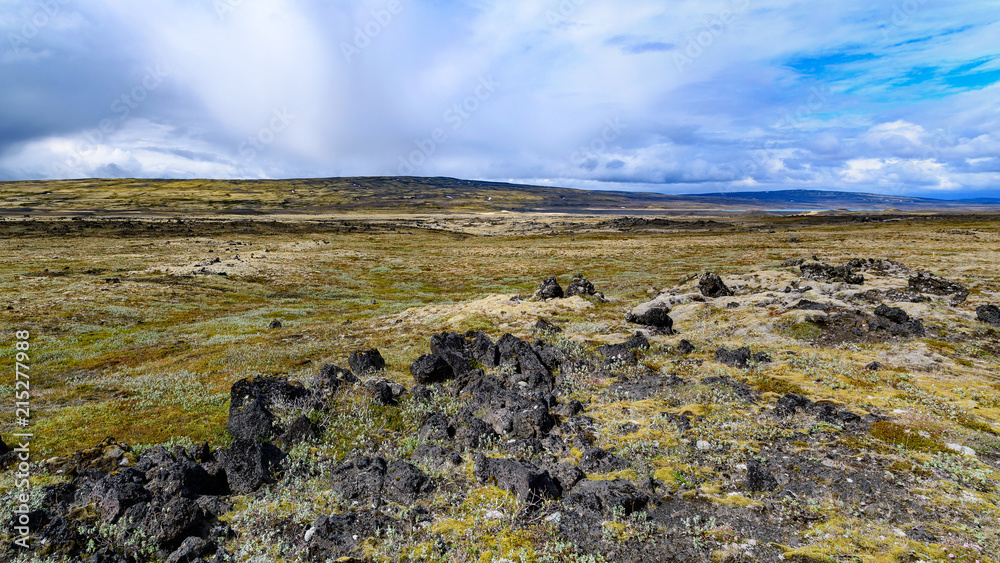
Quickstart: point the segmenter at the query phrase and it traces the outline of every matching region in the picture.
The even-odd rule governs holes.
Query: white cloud
[[[127,173],[146,176],[259,176],[393,174],[440,129],[448,138],[434,142],[414,174],[561,182],[573,186],[651,186],[673,191],[800,188],[958,191],[988,187],[997,181],[996,164],[986,160],[1000,153],[1000,117],[995,102],[1000,86],[960,89],[940,78],[971,61],[987,62],[1000,48],[996,13],[979,4],[922,3],[919,10],[897,18],[893,6],[855,1],[817,4],[778,0],[571,1],[489,0],[427,4],[404,0],[390,13],[390,0],[288,0],[220,1],[233,9],[218,13],[215,2],[106,0],[100,3],[66,4],[59,25],[33,38],[25,52],[0,54],[0,70],[13,78],[0,85],[7,108],[0,108],[0,167],[5,177],[46,177],[52,161],[66,160],[67,148],[109,116],[108,101],[140,83],[147,65],[170,66],[170,76],[149,100],[134,108],[72,170],[74,174]],[[78,93],[62,84],[70,58],[80,73],[95,77]],[[18,26],[31,2],[0,15],[0,31]],[[462,110],[485,78],[496,83],[495,91],[476,100],[474,111]],[[607,139],[604,134],[609,119],[628,125]],[[50,117],[58,107],[75,119]],[[275,112],[292,118],[274,127]]]

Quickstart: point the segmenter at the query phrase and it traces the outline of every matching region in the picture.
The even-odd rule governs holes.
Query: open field
[[[901,196],[803,190],[747,193],[743,192],[696,195],[672,195],[636,192],[597,191],[444,178],[401,177],[348,177],[275,180],[186,180],[98,179],[0,182],[0,217],[110,216],[243,216],[342,217],[346,214],[399,213],[527,212],[646,214],[790,209],[795,210],[893,210],[937,212],[942,210],[1000,212],[1000,200],[948,201]]]
[[[308,387],[324,364],[346,365],[350,352],[377,347],[388,364],[382,376],[411,388],[410,363],[428,352],[428,338],[443,331],[484,330],[494,341],[507,331],[530,342],[535,322],[542,317],[562,327],[558,347],[589,358],[600,345],[625,341],[640,327],[625,322],[625,311],[664,292],[688,296],[699,287],[692,274],[718,272],[737,295],[717,300],[682,300],[671,312],[677,334],[649,333],[637,366],[616,366],[559,382],[559,401],[580,400],[596,429],[596,445],[629,461],[627,468],[588,477],[651,484],[648,509],[589,516],[598,526],[597,538],[567,532],[544,517],[571,510],[554,501],[540,508],[474,479],[472,451],[455,468],[424,468],[436,483],[436,491],[420,498],[430,524],[362,542],[351,555],[371,560],[500,561],[631,561],[657,538],[679,545],[674,560],[739,561],[787,559],[799,561],[993,561],[1000,550],[1000,332],[976,319],[976,306],[1000,302],[1000,223],[991,215],[914,215],[672,218],[653,221],[590,215],[479,213],[458,206],[465,214],[394,215],[381,208],[347,217],[265,217],[234,221],[156,218],[8,220],[0,223],[0,315],[6,328],[31,332],[32,422],[35,461],[63,456],[111,437],[140,451],[157,443],[228,447],[229,387],[242,378],[285,376]],[[239,535],[222,543],[235,559],[300,560],[309,552],[301,537],[320,515],[356,510],[330,489],[329,474],[302,470],[363,455],[405,460],[423,441],[414,437],[429,409],[404,396],[399,407],[375,406],[363,393],[338,395],[322,415],[329,431],[313,446],[291,450],[285,480],[255,495],[236,496],[223,518]],[[971,290],[966,302],[954,305],[937,295],[922,303],[895,303],[928,327],[924,337],[865,341],[824,341],[823,325],[795,310],[784,288],[801,279],[798,268],[780,266],[785,259],[814,257],[833,265],[855,258],[888,259],[959,282]],[[780,420],[770,414],[787,392],[879,420],[858,429],[800,417]],[[609,299],[529,300],[543,278],[555,275],[564,286],[581,272]],[[640,399],[608,390],[625,374],[633,376],[678,374],[687,384],[660,388]],[[740,370],[714,361],[719,346],[767,352],[775,361]],[[748,458],[761,459],[781,484],[775,491],[748,491],[744,485]],[[514,455],[495,444],[486,455],[579,462],[583,453],[575,446],[560,454]],[[866,289],[906,288],[906,278],[866,273]],[[847,286],[817,284],[806,297],[846,301]],[[748,401],[727,384],[699,383],[708,376],[743,381],[755,397]],[[1,403],[0,437],[14,432],[12,400]],[[434,406],[454,419],[459,399],[440,395]],[[680,431],[667,415],[688,414],[692,428]],[[696,349],[683,358],[674,351],[682,338]],[[181,212],[185,203],[167,198],[161,209]],[[975,456],[953,452],[947,443],[973,448]],[[97,544],[115,545],[113,531],[104,531]],[[232,212],[241,202],[222,198],[217,205]],[[0,385],[0,397],[15,394],[9,378]],[[48,474],[39,482],[56,483],[69,478]],[[851,306],[869,311],[876,305],[850,300]],[[885,366],[879,372],[863,369],[874,360]],[[281,209],[277,198],[260,212]],[[144,209],[137,199],[121,209]],[[12,365],[12,345],[2,355]],[[9,476],[0,483],[11,494]]]

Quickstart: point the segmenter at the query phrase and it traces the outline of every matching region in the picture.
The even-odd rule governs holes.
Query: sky
[[[689,193],[817,189],[945,198],[1000,197],[1000,0],[839,0],[833,3],[774,0],[65,0],[4,0],[0,5],[0,180],[106,177],[193,178],[283,178],[386,175],[439,176],[583,188]]]

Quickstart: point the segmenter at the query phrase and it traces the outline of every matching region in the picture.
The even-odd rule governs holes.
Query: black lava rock
[[[384,482],[385,499],[404,505],[409,505],[415,502],[422,493],[430,492],[433,488],[429,477],[416,467],[409,463],[397,460],[390,465],[386,474]]]
[[[778,486],[777,480],[767,469],[767,468],[755,460],[747,460],[747,473],[745,481],[745,486],[748,491],[758,492],[775,490]]]
[[[964,302],[967,298],[969,294],[969,290],[959,283],[942,278],[925,271],[919,271],[908,279],[908,288],[912,291],[940,295],[952,295],[952,304],[959,304]]]
[[[419,384],[425,385],[434,383],[438,383],[446,381],[454,377],[454,372],[452,368],[444,358],[437,354],[428,354],[418,358],[411,364],[410,371],[415,381]]]
[[[237,440],[224,452],[223,463],[229,486],[232,491],[239,494],[247,494],[255,491],[265,484],[274,482],[277,468],[285,454],[271,443],[252,440]]]
[[[628,461],[616,455],[599,448],[591,448],[582,454],[579,464],[579,468],[586,473],[591,474],[602,473],[606,473],[623,470],[629,467]]]
[[[379,351],[376,349],[371,349],[366,351],[356,351],[351,353],[349,359],[349,364],[351,369],[355,373],[365,376],[384,369],[386,367],[386,363]]]
[[[559,497],[560,491],[547,471],[540,471],[533,467],[525,465],[515,459],[499,459],[489,458],[477,453],[474,458],[474,475],[477,481],[482,484],[492,484],[502,489],[508,490],[523,502],[534,503],[546,498],[554,499]]]
[[[732,296],[734,294],[724,283],[720,276],[714,273],[706,272],[700,277],[699,284],[699,290],[705,297],[714,298]]]
[[[995,327],[1000,327],[1000,307],[990,304],[988,305],[983,305],[978,307],[976,311],[978,320]]]
[[[550,277],[541,283],[540,288],[536,294],[540,299],[544,299],[563,298],[565,293],[555,277]]]
[[[589,281],[581,274],[575,274],[565,293],[565,297],[571,297],[575,295],[593,295],[597,294],[594,284]]]

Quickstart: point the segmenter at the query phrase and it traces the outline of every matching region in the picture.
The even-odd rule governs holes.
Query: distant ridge
[[[985,198],[963,201],[815,190],[793,190],[679,195],[615,191],[597,191],[446,178],[410,177],[349,177],[275,180],[230,180],[94,179],[0,182],[0,216],[17,217],[27,215],[168,215],[185,214],[226,215],[333,215],[349,213],[392,213],[545,212],[649,215],[670,212],[861,212],[1000,211],[1000,199]]]

